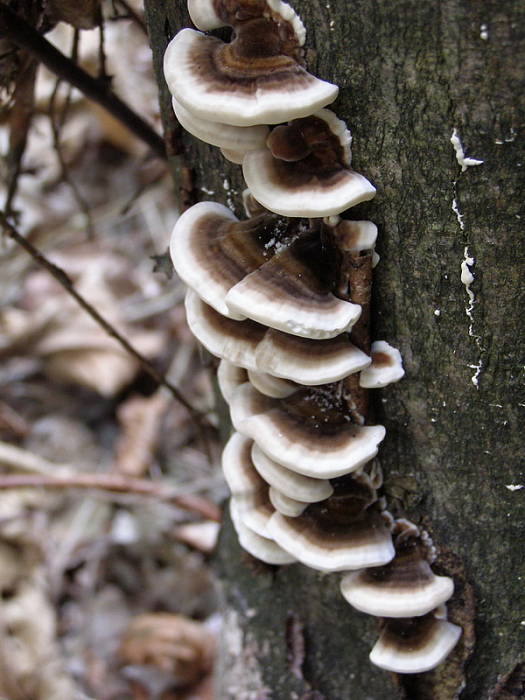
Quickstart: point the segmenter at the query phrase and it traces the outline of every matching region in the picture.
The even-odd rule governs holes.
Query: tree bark
[[[241,552],[229,523],[224,526],[217,559],[224,589],[226,619],[216,697],[220,700],[278,699],[387,700],[398,697],[413,700],[496,700],[524,695],[525,597],[523,556],[525,479],[518,462],[521,440],[518,414],[524,404],[519,392],[521,323],[520,312],[520,273],[524,272],[519,237],[523,196],[523,135],[518,132],[525,120],[522,83],[525,7],[518,0],[471,2],[467,0],[334,1],[306,0],[295,5],[306,26],[309,71],[340,86],[340,96],[333,108],[353,132],[353,167],[375,183],[378,193],[373,201],[349,211],[349,219],[370,219],[378,225],[380,262],[374,273],[373,338],[387,340],[402,352],[407,376],[398,384],[374,393],[376,419],[388,429],[380,450],[389,509],[427,527],[439,552],[435,571],[454,576],[457,591],[449,605],[449,619],[463,626],[462,641],[444,664],[431,673],[398,677],[371,666],[367,656],[377,636],[377,621],[350,608],[338,593],[338,575],[324,576],[298,565],[278,569],[258,564]],[[240,215],[240,193],[244,187],[239,168],[226,162],[217,150],[182,134],[177,162],[193,170],[196,197],[228,203]],[[146,0],[146,7],[168,141],[175,128],[167,90],[159,68],[166,43],[182,26],[191,26],[183,1]],[[450,139],[455,129],[469,157],[484,161],[462,171]],[[472,256],[472,299],[461,277],[461,262]]]

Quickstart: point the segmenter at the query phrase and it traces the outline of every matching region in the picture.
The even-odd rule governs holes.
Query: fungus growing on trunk
[[[300,516],[291,518],[276,512],[270,519],[268,528],[273,538],[280,546],[306,565],[322,571],[342,571],[383,565],[390,561],[395,554],[390,531],[390,518],[381,513],[377,505],[376,493],[365,475],[357,475],[335,489],[334,494],[324,501],[310,505]]]
[[[235,392],[230,403],[231,420],[236,430],[252,438],[265,454],[278,463],[300,474],[316,478],[334,478],[357,470],[374,457],[385,434],[384,426],[358,426],[347,421],[341,410],[341,404],[328,387],[322,390],[303,388],[286,399],[278,400],[263,396],[248,383],[239,387]]]
[[[268,213],[239,222],[229,209],[213,202],[200,202],[184,212],[175,224],[170,243],[170,252],[175,269],[181,278],[206,302],[224,316],[238,320],[249,318],[270,327],[292,334],[314,338],[335,337],[352,326],[362,311],[359,305],[338,299],[331,293],[334,285],[333,272],[336,266],[334,249],[320,240],[317,231],[302,232],[294,220],[286,222],[273,214]]]
[[[285,467],[271,459],[253,442],[251,452],[252,462],[259,473],[268,484],[283,494],[306,503],[311,503],[324,500],[333,493],[333,488],[327,479],[317,479],[305,476]]]
[[[284,565],[292,563],[296,561],[295,557],[280,547],[277,543],[272,540],[257,534],[242,522],[236,502],[232,499],[230,502],[230,513],[233,524],[239,539],[240,546],[254,557],[268,564],[279,565]]]
[[[183,128],[194,136],[207,143],[227,151],[231,150],[240,154],[240,164],[242,159],[248,151],[264,147],[270,129],[263,124],[246,127],[229,125],[220,122],[203,119],[187,109],[173,97],[172,106],[176,117]]]
[[[430,670],[441,663],[457,643],[462,631],[460,627],[449,622],[444,618],[445,612],[440,609],[422,616],[405,619],[386,619],[380,636],[370,654],[370,660],[376,665],[384,669],[398,673],[420,673]]]
[[[243,161],[243,175],[254,198],[271,211],[290,217],[325,217],[339,213],[359,203],[373,198],[376,190],[365,177],[350,169],[350,135],[344,123],[329,110],[323,109],[307,117],[291,121],[289,125],[276,127],[267,138],[267,148],[248,152]]]
[[[223,2],[195,3],[192,9],[192,17],[197,26],[207,29],[228,25],[233,27],[233,36],[230,44],[192,29],[182,29],[170,43],[164,56],[164,74],[171,93],[188,110],[203,119],[238,126],[251,126],[259,124],[273,124],[308,115],[333,101],[338,95],[338,87],[309,74],[302,64],[302,45],[304,41],[304,28],[291,8],[284,3],[257,0],[249,2],[227,3]]]
[[[393,618],[404,618],[424,615],[448,600],[453,594],[454,585],[451,578],[435,575],[431,569],[429,560],[431,556],[428,544],[423,541],[416,526],[404,520],[397,520],[393,532],[396,554],[393,560],[385,566],[356,572],[345,576],[341,583],[341,590],[344,597],[352,606],[361,611],[372,615]]]
[[[404,371],[400,352],[395,348],[385,341],[373,341],[371,348],[371,353],[372,363],[360,373],[360,386],[371,389],[381,388],[398,381],[404,376]]]
[[[333,382],[359,371],[370,364],[370,357],[351,344],[346,334],[325,340],[310,339],[289,335],[266,327],[251,320],[237,321],[224,317],[208,306],[193,291],[187,290],[185,304],[188,324],[192,332],[210,353],[248,370],[263,372],[301,384],[311,386]]]

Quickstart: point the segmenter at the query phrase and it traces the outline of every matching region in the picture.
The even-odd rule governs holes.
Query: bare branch
[[[123,124],[140,139],[146,143],[159,157],[166,159],[166,151],[164,142],[160,135],[155,132],[150,125],[146,122],[115,94],[111,91],[106,83],[94,78],[64,55],[27,23],[13,12],[5,4],[0,4],[0,33],[18,47],[23,48],[42,63],[55,74],[76,87],[87,97],[99,104]]]
[[[133,495],[148,496],[174,505],[182,509],[193,512],[213,521],[220,522],[220,511],[213,503],[206,499],[192,494],[181,494],[175,489],[163,483],[143,479],[131,478],[113,474],[90,474],[83,473],[64,476],[55,476],[40,474],[28,474],[0,475],[0,490],[5,490],[19,488],[42,488],[65,489],[70,488],[93,489]]]
[[[53,263],[47,258],[23,236],[16,229],[7,219],[4,212],[0,211],[0,223],[5,233],[17,243],[41,266],[48,271],[77,302],[106,332],[110,336],[117,340],[126,351],[137,360],[147,373],[160,385],[164,386],[177,401],[187,409],[192,419],[202,432],[204,424],[202,412],[195,408],[167,378],[156,369],[148,359],[133,347],[125,337],[117,330],[85,299],[76,290],[72,281],[65,271]]]

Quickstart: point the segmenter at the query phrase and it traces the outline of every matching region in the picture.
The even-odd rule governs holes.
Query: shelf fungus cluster
[[[374,252],[377,230],[372,222],[341,219],[338,214],[375,196],[375,186],[351,168],[351,137],[346,125],[325,107],[335,100],[339,88],[308,73],[303,60],[304,26],[290,6],[280,0],[188,0],[189,13],[197,29],[182,29],[168,45],[163,68],[178,120],[191,134],[221,149],[227,159],[240,164],[248,187],[244,197],[247,218],[240,220],[227,208],[215,202],[199,202],[181,215],[174,228],[170,248],[175,270],[187,285],[186,308],[190,329],[207,350],[220,359],[218,374],[219,387],[229,407],[234,431],[224,449],[221,466],[231,491],[230,513],[242,548],[267,564],[282,565],[298,562],[323,572],[342,572],[341,593],[353,608],[381,619],[381,634],[369,657],[377,666],[403,674],[426,671],[440,664],[456,643],[462,630],[446,620],[445,602],[453,595],[453,580],[433,573],[434,550],[427,535],[407,520],[393,518],[378,493],[383,479],[375,457],[386,430],[367,421],[367,392],[399,380],[404,374],[400,353],[385,341],[368,341],[371,270],[379,258]],[[357,282],[340,279],[351,258],[369,273]],[[205,32],[230,26],[232,38],[228,43]]]

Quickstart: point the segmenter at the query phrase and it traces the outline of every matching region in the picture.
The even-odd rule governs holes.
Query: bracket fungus
[[[231,311],[225,303],[225,295],[238,282],[269,259],[276,239],[275,234],[277,219],[274,215],[264,214],[241,223],[229,208],[214,202],[200,202],[191,207],[180,216],[173,229],[170,241],[170,253],[174,267],[179,277],[205,301],[223,315],[237,319],[243,319],[247,317]]]
[[[385,341],[373,341],[371,348],[371,356],[372,360],[371,365],[363,370],[360,374],[360,387],[372,389],[381,388],[398,381],[404,376],[404,371],[400,352],[395,348]]]
[[[270,487],[269,492],[269,499],[275,510],[285,516],[292,517],[298,517],[305,509],[309,504],[305,502],[299,501],[284,494],[274,487]]]
[[[238,320],[249,318],[269,327],[291,334],[314,338],[335,337],[351,327],[359,317],[362,308],[358,305],[338,299],[332,294],[334,261],[331,247],[321,242],[316,232],[300,232],[295,224],[268,213],[240,222],[228,208],[213,202],[200,202],[183,213],[175,224],[171,237],[170,252],[175,269],[181,278],[207,303],[224,316]]]
[[[416,526],[402,519],[395,522],[393,534],[396,553],[394,559],[384,566],[352,573],[344,577],[341,583],[341,591],[346,600],[355,608],[371,615],[393,618],[405,618],[424,615],[448,600],[453,594],[454,586],[452,578],[434,575],[429,560],[430,555],[429,546],[422,539]]]
[[[243,175],[253,197],[269,210],[288,217],[325,217],[339,213],[359,203],[372,199],[376,191],[374,187],[365,177],[350,169],[350,135],[344,123],[329,110],[323,109],[307,117],[293,120],[290,124],[277,127],[271,132],[267,140],[267,148],[247,152],[243,161]]]
[[[361,315],[361,306],[336,298],[331,291],[333,284],[331,277],[332,268],[329,251],[316,233],[298,236],[289,246],[276,251],[268,261],[246,276],[230,289],[224,300],[231,311],[283,332],[310,338],[332,338],[350,329]]]
[[[263,372],[304,385],[311,386],[334,382],[362,369],[370,364],[370,358],[352,344],[346,334],[324,340],[302,338],[271,329],[251,320],[237,321],[223,316],[207,305],[190,289],[186,293],[185,302],[187,321],[192,332],[210,353],[245,369]]]
[[[271,539],[259,535],[242,522],[236,502],[232,499],[230,502],[230,513],[233,524],[239,539],[239,543],[243,549],[256,558],[268,564],[277,565],[284,565],[292,563],[296,561],[295,557],[283,549],[275,542]]]
[[[188,0],[189,14],[198,30],[182,29],[169,44],[163,68],[179,122],[192,134],[221,150],[225,157],[241,165],[248,188],[242,195],[248,219],[241,222],[229,209],[213,202],[200,202],[181,215],[173,231],[170,248],[176,271],[189,288],[185,300],[189,328],[209,352],[221,359],[217,378],[235,429],[223,450],[222,467],[231,492],[231,518],[242,548],[265,563],[279,565],[298,561],[321,572],[346,571],[341,583],[342,596],[356,609],[381,618],[382,632],[369,657],[376,666],[399,673],[421,673],[439,664],[458,641],[462,629],[448,622],[444,605],[453,593],[453,579],[433,574],[434,551],[429,536],[407,520],[394,520],[381,494],[382,471],[375,457],[386,432],[383,426],[367,424],[368,389],[386,386],[404,376],[400,352],[383,340],[372,343],[370,357],[359,348],[369,349],[371,269],[380,259],[374,250],[378,229],[372,222],[342,220],[339,213],[376,195],[374,185],[351,168],[351,135],[344,122],[324,107],[336,98],[339,88],[308,73],[303,63],[304,25],[290,6],[280,0]],[[230,42],[201,33],[223,27],[233,28]]]
[[[187,109],[172,96],[172,106],[176,117],[181,126],[187,131],[204,142],[228,151],[233,151],[240,154],[240,164],[246,152],[264,147],[270,129],[263,124],[246,127],[235,126],[201,118]]]
[[[293,470],[289,469],[269,458],[254,442],[251,453],[252,461],[256,469],[268,484],[283,494],[303,502],[308,503],[324,500],[333,494],[333,488],[328,479],[318,479],[300,474]]]
[[[406,619],[384,619],[383,628],[379,638],[370,654],[370,660],[376,665],[384,669],[398,673],[420,673],[430,670],[440,664],[455,646],[462,633],[461,627],[448,622],[441,611],[434,611],[423,616],[413,617]]]
[[[378,509],[375,490],[364,475],[356,475],[334,491],[334,494],[324,501],[309,505],[299,517],[287,517],[277,512],[271,517],[268,526],[270,534],[278,544],[304,564],[312,568],[323,571],[340,571],[379,566],[387,563],[395,556],[390,530],[390,518]]]
[[[183,29],[170,41],[164,57],[164,74],[171,93],[186,109],[203,119],[238,126],[251,126],[259,124],[276,124],[293,118],[305,116],[330,103],[337,97],[339,87],[310,75],[302,65],[301,48],[304,41],[304,27],[291,8],[284,3],[277,3],[273,0],[239,0],[235,2],[198,2],[192,9],[192,18],[197,25],[204,29],[213,29],[219,26],[232,26],[233,34],[230,44],[192,29]]]
[[[232,423],[237,431],[252,438],[267,456],[286,467],[301,474],[316,478],[333,478],[355,471],[374,458],[385,433],[383,425],[359,426],[347,421],[329,389],[319,390],[304,388],[285,399],[277,400],[261,395],[249,383],[238,387],[231,400],[230,409]]]

